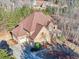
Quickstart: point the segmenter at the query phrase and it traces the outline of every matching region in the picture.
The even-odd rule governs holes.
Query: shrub
[[[41,47],[41,44],[37,42],[36,42],[34,47],[38,49],[42,48]]]

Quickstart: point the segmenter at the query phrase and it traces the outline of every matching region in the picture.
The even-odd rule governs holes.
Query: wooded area
[[[11,11],[4,11],[4,9],[2,8],[0,8],[0,31],[7,30],[8,31],[9,29],[9,31],[13,29],[16,25],[18,25],[19,22],[25,17],[29,15],[32,11],[32,9],[28,7],[24,7],[20,8],[15,9],[17,10]]]

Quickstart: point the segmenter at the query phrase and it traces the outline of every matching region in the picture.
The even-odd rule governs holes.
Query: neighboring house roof
[[[44,1],[45,0],[37,0],[36,3],[38,6],[39,6],[43,5]]]
[[[50,0],[45,1],[47,0],[36,0],[35,5],[37,7],[45,7],[46,8],[48,6],[52,6],[53,2]]]
[[[20,22],[18,27],[14,28],[12,31],[13,34],[17,36],[21,36],[26,34],[26,31],[24,30],[26,30],[31,33],[32,32],[33,32],[31,36],[33,39],[35,37],[42,27],[43,26],[47,26],[48,22],[50,22],[52,18],[49,16],[45,15],[41,12],[35,12],[33,13],[29,16],[24,19],[24,20]]]

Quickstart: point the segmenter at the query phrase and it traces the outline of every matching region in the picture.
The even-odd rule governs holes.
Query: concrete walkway
[[[16,58],[17,59],[21,59],[22,48],[20,44],[16,44],[18,45],[10,46],[12,50],[13,48],[13,54]]]
[[[75,45],[75,44],[68,41],[65,41],[65,45],[66,45],[72,49],[73,50],[75,50],[73,51],[79,55],[79,46]]]

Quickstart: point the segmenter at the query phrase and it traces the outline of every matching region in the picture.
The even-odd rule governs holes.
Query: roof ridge
[[[32,30],[32,25],[34,21],[35,16],[35,12],[33,12],[33,16],[32,20],[31,29],[29,30]]]

